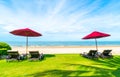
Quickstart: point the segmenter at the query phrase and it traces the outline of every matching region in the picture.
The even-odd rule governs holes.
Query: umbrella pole
[[[96,49],[97,50],[98,50],[97,43],[97,41],[95,37]]]
[[[26,38],[26,54],[27,56],[28,48],[28,35]]]

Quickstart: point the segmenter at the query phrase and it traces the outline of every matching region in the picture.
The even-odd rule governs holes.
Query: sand
[[[93,49],[94,51],[96,49],[95,46],[29,46],[28,49],[28,51],[39,51],[40,53],[47,54],[79,54],[85,52],[90,52],[88,51]],[[112,54],[115,55],[120,55],[120,46],[99,46],[98,49],[99,52],[103,52],[103,50],[107,49],[111,49],[112,50]],[[12,50],[15,51],[19,51],[20,54],[22,54],[26,53],[26,47],[24,46],[12,46]]]

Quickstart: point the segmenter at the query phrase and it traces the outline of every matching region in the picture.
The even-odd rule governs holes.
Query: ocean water
[[[29,41],[28,45],[29,43],[29,46],[94,46],[95,45],[95,41]],[[104,45],[108,46],[106,45],[113,46],[120,46],[120,41],[99,41],[97,42],[99,46],[106,46]],[[7,43],[12,46],[25,46],[26,44],[26,42],[24,41],[8,41]]]

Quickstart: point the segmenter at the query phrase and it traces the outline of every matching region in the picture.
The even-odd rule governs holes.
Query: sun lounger
[[[39,51],[29,51],[29,55],[30,55],[29,59],[30,61],[33,60],[42,60],[44,58],[43,54],[40,54]]]
[[[7,61],[11,61],[15,60],[19,61],[20,59],[20,53],[19,55],[18,51],[9,51],[7,52],[8,54],[6,58]]]
[[[91,50],[87,53],[80,54],[83,56],[87,58],[92,58],[90,59],[97,58],[98,58],[97,51],[98,50]]]
[[[111,51],[113,50],[105,50],[101,53],[100,57],[103,58],[112,58],[113,57]]]

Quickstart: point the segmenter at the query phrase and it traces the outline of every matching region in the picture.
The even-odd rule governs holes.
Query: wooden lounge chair
[[[44,54],[40,54],[39,51],[29,51],[29,55],[30,55],[29,59],[30,61],[33,60],[42,60],[44,56],[42,55]]]
[[[87,58],[92,58],[90,59],[97,58],[98,58],[97,51],[98,50],[91,50],[87,53],[80,54],[83,56]]]
[[[18,51],[9,51],[7,52],[8,54],[6,58],[7,61],[11,61],[15,60],[19,61],[20,59],[20,53],[19,55]]]
[[[112,58],[113,57],[111,51],[113,50],[104,50],[100,55],[101,58]]]

